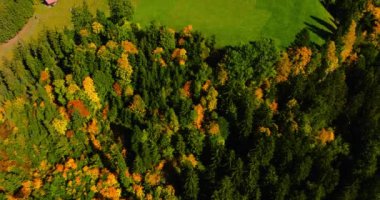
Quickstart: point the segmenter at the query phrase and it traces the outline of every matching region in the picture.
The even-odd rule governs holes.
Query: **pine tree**
[[[118,23],[125,19],[129,21],[133,19],[134,11],[134,9],[131,0],[112,0],[114,1],[109,1],[109,4],[111,12],[111,19],[114,23]]]

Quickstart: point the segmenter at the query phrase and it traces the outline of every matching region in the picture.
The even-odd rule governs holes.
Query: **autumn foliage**
[[[52,99],[52,102],[55,98],[55,97],[53,93],[53,87],[52,86],[48,84],[49,85],[45,85],[44,88],[47,94],[51,101]]]
[[[83,80],[83,84],[84,90],[89,99],[98,107],[100,107],[100,100],[95,90],[94,82],[93,82],[92,78],[88,76]]]
[[[268,136],[272,135],[271,134],[271,132],[269,128],[265,127],[261,126],[263,127],[259,127],[259,132],[262,133],[266,134]]]
[[[330,142],[334,141],[335,137],[334,131],[330,129],[327,129],[327,131],[324,127],[319,133],[318,138],[323,145],[329,142]]]
[[[341,194],[345,197],[372,199],[378,182],[374,177],[377,172],[377,129],[376,112],[378,108],[377,66],[378,46],[372,34],[378,11],[373,5],[362,15],[350,18],[348,22],[338,18],[337,32],[331,27],[326,44],[317,44],[303,30],[289,48],[279,48],[274,40],[265,39],[244,44],[221,47],[216,45],[213,38],[206,37],[189,26],[178,32],[156,24],[142,28],[132,21],[121,19],[116,23],[100,12],[93,18],[89,12],[73,12],[75,27],[62,33],[51,31],[40,41],[20,46],[15,61],[6,61],[0,68],[0,199],[142,199],[146,200],[207,199],[318,199],[332,198]],[[341,24],[348,25],[355,19],[346,33]],[[356,40],[355,32],[361,33]],[[122,5],[124,1],[114,0]]]
[[[295,76],[300,75],[298,74],[306,75],[306,67],[309,63],[311,60],[312,52],[310,48],[306,47],[299,47],[301,48],[291,49],[290,48],[289,55],[291,56],[292,60],[292,74]]]
[[[218,100],[217,98],[219,94],[218,92],[214,87],[210,87],[210,88],[209,90],[207,86],[208,92],[206,97],[207,103],[207,107],[208,111],[212,111],[216,109],[217,108],[217,104]],[[205,88],[207,87],[202,87]],[[206,82],[207,84],[207,81]]]
[[[262,100],[264,95],[264,91],[260,88],[257,88],[254,93],[256,98],[259,100]]]
[[[339,64],[339,60],[337,56],[336,55],[336,48],[335,43],[336,42],[332,41],[328,43],[326,59],[327,59],[328,68],[326,69],[326,73],[330,73],[334,71],[338,68]]]
[[[288,80],[288,76],[290,75],[292,67],[292,64],[289,58],[289,55],[285,52],[284,52],[281,57],[281,58],[278,62],[276,66],[277,74],[276,78],[275,78],[277,83],[283,82]]]
[[[118,96],[121,96],[122,94],[122,89],[119,83],[115,82],[113,85],[113,89]]]
[[[117,63],[119,67],[116,72],[116,75],[121,79],[121,83],[123,83],[123,85],[130,83],[131,79],[130,81],[133,71],[133,69],[129,62],[128,58],[128,54],[124,53],[123,53],[119,59],[118,58]]]
[[[46,70],[42,71],[41,70],[40,76],[40,80],[43,82],[47,81],[48,79],[49,81],[50,76],[48,71]]]
[[[93,119],[88,125],[87,129],[88,133],[95,135],[98,134],[98,123],[96,119]]]
[[[172,61],[173,60],[176,59],[181,66],[184,65],[185,65],[185,63],[187,59],[187,52],[184,48],[178,49],[180,48],[176,48],[173,52],[171,56]]]
[[[98,34],[104,30],[104,28],[102,24],[98,22],[93,22],[92,25],[92,29],[94,33]]]
[[[145,105],[144,101],[143,100],[140,95],[134,95],[133,97],[133,101],[131,105],[129,107],[130,110],[137,113],[144,114],[146,112]]]
[[[190,92],[191,88],[191,85],[192,81],[187,81],[183,87],[183,90],[186,97],[191,97],[191,90]]]
[[[204,107],[203,109],[202,105],[198,104],[199,105],[194,106],[194,109],[196,113],[196,117],[194,121],[194,123],[196,127],[196,128],[200,129],[202,126],[202,124],[204,116]]]
[[[122,46],[125,53],[130,54],[136,54],[138,53],[138,49],[137,48],[132,42],[128,41],[124,41],[121,43],[121,47]]]
[[[151,186],[155,186],[159,184],[161,179],[161,177],[159,173],[155,172],[154,173],[148,172],[145,177],[145,181]]]
[[[343,36],[342,40],[343,44],[343,49],[340,54],[341,57],[343,62],[350,56],[353,50],[354,45],[357,37],[356,36],[356,29],[357,25],[355,21],[353,19],[347,33]]]
[[[189,26],[184,27],[183,31],[183,35],[186,37],[191,37],[192,36],[191,33],[193,29],[193,26],[191,25],[187,25]]]
[[[164,67],[168,65],[166,63],[165,61],[162,57],[162,55],[161,55],[164,51],[162,47],[158,47],[154,50],[153,51],[154,61],[159,63],[160,65],[160,66]]]
[[[208,131],[210,135],[216,135],[220,133],[220,128],[218,123],[216,122],[212,122],[209,126],[209,127]]]
[[[269,104],[269,108],[270,108],[272,112],[276,113],[278,110],[278,103],[275,101],[273,101],[273,102]]]
[[[80,115],[80,116],[84,117],[88,117],[90,114],[89,110],[88,110],[83,102],[84,101],[78,100],[71,100],[73,101],[69,101],[68,105],[67,103],[68,113],[71,115],[75,112],[77,111]]]
[[[372,13],[375,18],[374,27],[374,31],[375,37],[380,34],[380,7],[378,6],[376,6],[371,3],[369,3],[368,8],[368,10]]]
[[[189,163],[192,167],[196,167],[198,164],[198,162],[196,158],[193,154],[189,154],[187,155],[183,155],[181,159],[182,159],[181,162],[185,163]]]

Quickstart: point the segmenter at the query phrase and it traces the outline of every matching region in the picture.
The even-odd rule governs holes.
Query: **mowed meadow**
[[[134,21],[146,25],[153,21],[176,29],[180,29],[187,25],[193,25],[194,29],[202,32],[209,36],[216,35],[217,46],[226,45],[233,45],[263,38],[271,38],[275,40],[279,46],[285,46],[295,39],[294,37],[302,28],[307,27],[307,23],[323,28],[323,26],[311,17],[315,16],[327,22],[330,22],[330,16],[318,0],[237,0],[233,1],[229,0],[149,0],[135,0],[135,14]],[[312,35],[314,41],[320,42],[323,40],[315,35]]]

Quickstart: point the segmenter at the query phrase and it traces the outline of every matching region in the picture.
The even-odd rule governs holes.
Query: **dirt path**
[[[12,59],[14,50],[18,44],[22,42],[27,43],[34,39],[38,38],[40,33],[45,30],[61,30],[65,27],[72,27],[71,18],[71,14],[70,10],[74,7],[81,6],[84,1],[86,1],[92,14],[95,15],[97,9],[103,10],[108,15],[108,0],[64,0],[66,1],[60,1],[56,6],[52,7],[45,6],[44,4],[40,4],[35,6],[34,14],[17,34],[16,36],[5,43],[0,44],[0,67],[3,61],[7,59]]]
[[[37,26],[39,22],[39,20],[38,16],[32,16],[24,26],[17,34],[16,36],[9,40],[5,43],[0,44],[0,65],[1,65],[3,60],[6,59],[11,59],[13,55],[13,51],[17,46],[18,43],[22,42],[23,38],[26,38],[26,36],[31,34],[35,29]]]

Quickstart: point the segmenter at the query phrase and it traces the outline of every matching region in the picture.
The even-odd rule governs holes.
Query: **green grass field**
[[[0,65],[3,57],[11,60],[13,50],[19,42],[28,42],[33,39],[37,39],[40,34],[45,30],[61,30],[65,27],[72,27],[71,18],[71,14],[70,9],[74,7],[80,6],[86,1],[89,8],[94,15],[98,9],[106,13],[106,15],[109,15],[108,0],[60,0],[54,7],[49,7],[43,4],[39,4],[34,7],[34,15],[17,35],[12,39],[6,43],[0,44]],[[0,11],[3,9],[0,3]]]
[[[273,38],[279,46],[286,46],[293,40],[296,33],[306,26],[305,22],[317,25],[319,24],[310,17],[315,16],[329,22],[330,16],[318,0],[234,0],[236,1],[227,0],[135,0],[135,21],[139,22],[143,25],[147,25],[153,20],[178,30],[189,24],[193,25],[194,29],[201,31],[207,35],[216,35],[216,39],[219,46],[224,45],[232,45],[259,39],[265,37]],[[315,34],[312,38],[317,42],[322,42]]]

